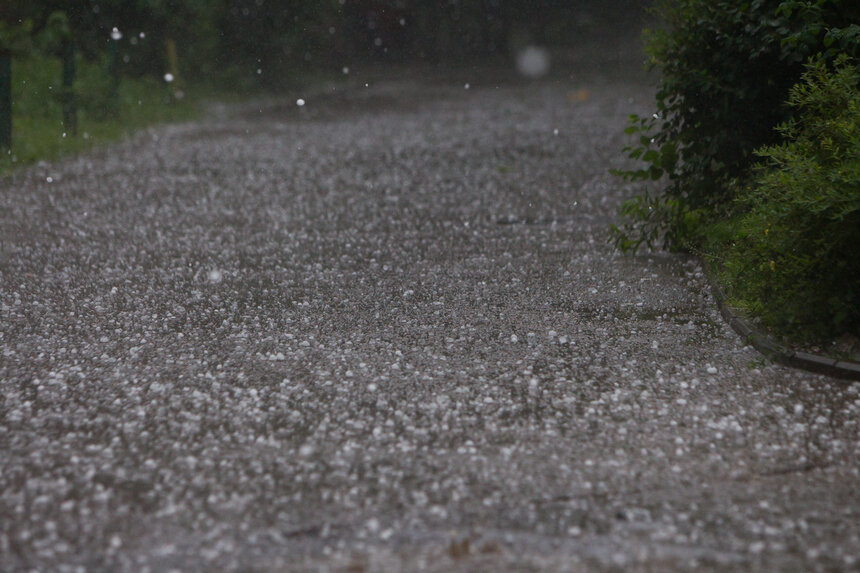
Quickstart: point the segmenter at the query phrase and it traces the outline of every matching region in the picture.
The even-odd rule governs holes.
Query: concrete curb
[[[727,304],[725,295],[715,278],[711,268],[705,261],[701,261],[709,281],[714,298],[724,319],[743,340],[772,360],[780,364],[845,380],[860,381],[860,363],[852,360],[842,360],[830,357],[792,350],[778,343],[765,334],[753,328],[746,319]]]

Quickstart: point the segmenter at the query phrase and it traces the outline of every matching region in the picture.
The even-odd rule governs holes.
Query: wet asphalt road
[[[0,570],[85,571],[676,571],[835,571],[860,569],[859,386],[767,364],[721,321],[697,262],[667,253],[624,258],[607,245],[607,226],[629,188],[606,172],[619,161],[626,114],[650,109],[650,87],[631,77],[586,73],[533,83],[462,77],[415,77],[285,98],[262,106],[224,111],[195,124],[158,128],[76,159],[33,167],[0,181]]]

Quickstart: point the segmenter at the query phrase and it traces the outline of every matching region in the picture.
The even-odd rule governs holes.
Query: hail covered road
[[[633,191],[606,171],[618,162],[627,112],[648,112],[652,90],[641,80],[592,72],[533,83],[437,75],[329,89],[223,113],[197,123],[153,129],[82,157],[22,170],[0,182],[0,571],[369,571],[850,570],[860,568],[859,387],[767,364],[721,321],[697,262],[666,253],[623,258],[606,242],[618,201]]]

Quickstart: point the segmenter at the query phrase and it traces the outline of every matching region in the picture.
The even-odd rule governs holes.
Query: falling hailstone
[[[300,98],[296,102],[297,106],[302,107],[306,104],[305,100]]]
[[[117,27],[113,27],[110,35],[111,39],[115,41],[119,41],[123,36],[123,35],[119,30]]]
[[[540,78],[548,73],[550,66],[550,57],[548,51],[543,48],[535,46],[528,46],[522,50],[517,54],[516,63],[517,68],[520,74],[530,78]]]
[[[173,74],[169,73],[164,74],[164,78],[165,82],[170,83],[174,81],[174,77]]]
[[[210,282],[217,283],[221,281],[223,277],[222,272],[217,269],[213,269],[208,273],[208,277]]]

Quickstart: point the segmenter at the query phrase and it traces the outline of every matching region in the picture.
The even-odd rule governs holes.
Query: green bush
[[[750,2],[699,0],[659,0],[654,8],[665,24],[664,28],[646,34],[646,49],[650,66],[662,74],[656,97],[657,111],[650,117],[631,116],[627,132],[638,136],[636,143],[624,149],[632,158],[646,163],[641,168],[618,172],[629,179],[661,181],[656,191],[648,189],[622,206],[623,227],[614,229],[615,244],[624,250],[635,250],[641,245],[653,246],[660,238],[668,247],[695,248],[702,225],[730,215],[736,205],[732,199],[755,159],[752,151],[763,145],[778,143],[780,134],[772,128],[791,118],[792,109],[784,105],[790,89],[803,74],[803,63],[814,53],[831,62],[840,52],[860,57],[860,5],[853,0],[813,0],[797,1],[757,0]]]
[[[764,160],[756,169],[751,185],[738,195],[746,214],[738,218],[723,262],[723,277],[736,304],[747,307],[767,325],[781,332],[802,338],[821,339],[860,331],[860,264],[857,259],[860,240],[860,73],[853,63],[842,56],[831,73],[822,60],[809,65],[801,83],[792,88],[788,102],[797,117],[776,129],[785,139],[784,143],[761,148],[755,154]]]

